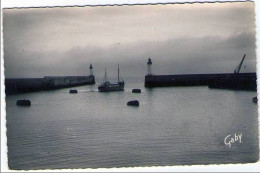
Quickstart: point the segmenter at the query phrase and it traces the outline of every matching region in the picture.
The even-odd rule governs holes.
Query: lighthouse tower
[[[147,62],[147,75],[152,75],[152,67],[151,69],[152,63],[150,56]]]
[[[89,68],[90,70],[90,76],[93,76],[93,67],[91,63]]]

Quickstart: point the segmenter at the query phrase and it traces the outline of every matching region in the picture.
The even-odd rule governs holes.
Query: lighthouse
[[[150,56],[147,62],[147,75],[152,75],[152,68],[151,70],[152,62]]]
[[[90,76],[93,76],[93,67],[91,63],[89,68],[90,70]]]

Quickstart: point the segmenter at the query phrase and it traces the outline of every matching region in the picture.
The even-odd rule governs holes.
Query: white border
[[[255,172],[260,171],[260,162],[252,164],[244,164],[212,165],[179,166],[161,167],[149,167],[127,168],[96,169],[70,169],[62,170],[62,172],[73,172],[71,171],[80,172],[119,172],[169,172],[207,172],[211,171],[218,172]],[[167,3],[174,3],[197,2],[216,2],[213,0],[206,0],[208,1],[200,0],[195,1],[193,0],[130,0],[71,0],[10,0],[1,0],[1,16],[2,18],[2,8],[22,7],[26,7],[61,6],[72,6],[95,5],[108,5],[137,4],[144,4]],[[2,21],[1,17],[1,79],[1,171],[9,172],[7,165],[7,155],[6,134],[5,105],[4,82],[3,55]],[[257,62],[259,62],[260,48],[260,11],[260,2],[255,0],[256,22],[256,27],[257,51],[256,49],[257,57]],[[30,172],[57,172],[58,170],[41,170],[39,171],[27,171]],[[217,2],[222,2],[243,1],[247,0],[217,0]],[[260,68],[257,68],[257,77],[260,73]],[[260,80],[256,82],[260,87]]]
[[[11,0],[2,0],[2,4],[3,8],[20,7],[29,7],[58,6],[71,6],[96,5],[110,5],[117,4],[115,5],[130,4],[147,4],[166,3],[177,3],[196,2],[233,2],[242,1],[240,2],[246,1],[250,1],[248,0],[86,0],[36,0]]]

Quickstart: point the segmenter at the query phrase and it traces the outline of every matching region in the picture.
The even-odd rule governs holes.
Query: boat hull
[[[124,91],[124,85],[123,85],[113,84],[115,85],[102,86],[102,85],[98,87],[99,92],[104,92],[119,91]]]

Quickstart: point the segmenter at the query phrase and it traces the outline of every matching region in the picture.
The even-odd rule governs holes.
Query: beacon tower
[[[89,68],[90,70],[90,76],[93,76],[93,67],[91,63]]]
[[[150,56],[147,62],[147,75],[152,75],[152,67],[151,69],[152,63]]]

